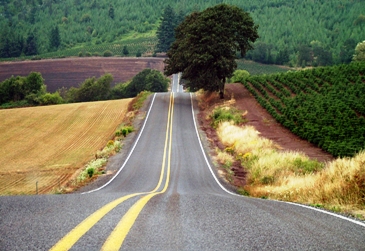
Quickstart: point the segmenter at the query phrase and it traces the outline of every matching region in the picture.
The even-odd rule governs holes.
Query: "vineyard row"
[[[257,100],[277,121],[302,138],[320,147],[326,151],[337,157],[352,156],[361,150],[365,148],[365,62],[356,62],[351,64],[328,67],[321,67],[307,70],[267,75],[252,76],[243,83]]]

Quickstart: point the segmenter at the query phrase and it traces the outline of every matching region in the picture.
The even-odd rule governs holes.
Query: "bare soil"
[[[219,148],[222,150],[225,148],[220,141],[215,131],[211,126],[211,119],[209,119],[209,115],[216,105],[220,104],[233,98],[235,99],[235,107],[243,111],[247,111],[245,117],[248,121],[247,124],[253,126],[260,132],[261,136],[274,141],[284,152],[289,150],[302,152],[312,159],[324,162],[334,159],[333,156],[314,145],[290,132],[290,131],[280,124],[263,108],[259,104],[246,88],[241,83],[235,83],[233,84],[226,84],[224,101],[220,99],[217,94],[212,94],[201,98],[205,101],[201,103],[198,118],[201,129],[206,133],[211,149]],[[239,163],[233,163],[231,170],[235,173],[231,183],[236,186],[243,186],[245,183],[245,179],[246,173]]]
[[[97,78],[107,73],[113,74],[114,79],[113,84],[125,82],[133,78],[138,73],[144,69],[147,68],[163,71],[164,64],[163,62],[164,58],[157,58],[107,57],[89,57],[87,58],[76,58],[54,59],[50,59],[35,61],[5,62],[0,63],[0,82],[12,76],[27,76],[31,71],[40,72],[45,81],[48,92],[53,92],[62,87],[70,88],[71,87],[76,87],[86,79],[93,77]]]

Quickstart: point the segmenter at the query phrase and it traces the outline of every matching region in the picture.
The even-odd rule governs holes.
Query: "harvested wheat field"
[[[116,129],[123,119],[127,111],[130,99],[121,99],[123,100],[104,101],[37,107],[4,110],[0,110],[0,195],[35,194],[37,183],[39,193],[50,193],[55,186],[61,185],[73,176],[78,169],[82,167],[89,161],[94,158],[96,152],[107,144],[108,140],[112,138]]]

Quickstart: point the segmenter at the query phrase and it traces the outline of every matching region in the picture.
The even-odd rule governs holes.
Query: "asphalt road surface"
[[[158,93],[154,96],[148,113],[131,150],[120,167],[118,174],[109,182],[95,190],[67,195],[11,196],[0,197],[0,250],[200,250],[365,250],[365,224],[328,213],[288,203],[238,196],[223,187],[217,178],[210,162],[203,151],[194,120],[195,109],[192,105],[194,98],[191,94],[173,90],[173,93]],[[177,80],[174,75],[174,86]]]

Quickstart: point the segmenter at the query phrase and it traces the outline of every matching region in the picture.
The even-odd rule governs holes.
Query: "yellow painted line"
[[[68,250],[93,226],[103,217],[114,208],[126,200],[133,197],[143,194],[144,193],[137,193],[122,197],[111,202],[101,208],[92,214],[83,221],[66,235],[56,244],[49,251],[64,251]]]
[[[160,175],[159,181],[155,189],[149,192],[137,193],[124,196],[109,203],[98,210],[92,214],[83,221],[73,229],[51,248],[50,251],[66,251],[72,248],[73,245],[103,217],[118,205],[131,198],[139,195],[148,194],[147,196],[142,198],[141,200],[152,195],[154,196],[156,191],[158,190],[161,185],[163,179],[164,173],[164,165],[166,157],[167,142],[169,129],[169,127],[171,132],[170,124],[171,116],[170,117],[172,103],[170,95],[170,101],[168,113],[168,122],[166,132],[166,138],[165,142],[163,162]],[[168,169],[168,173],[167,180],[170,173]],[[166,183],[164,190],[168,189],[167,188]],[[170,140],[170,149],[171,147],[171,138]],[[147,203],[149,199],[145,202]],[[135,216],[137,217],[139,213]],[[128,213],[131,209],[127,213]]]
[[[168,128],[171,129],[166,131],[171,135],[166,134],[165,147],[163,158],[163,168],[166,161],[166,150],[168,144],[168,159],[167,172],[165,184],[163,190],[159,192],[151,193],[143,197],[136,202],[127,212],[122,218],[118,224],[108,238],[104,244],[101,249],[102,251],[119,250],[123,243],[127,235],[134,224],[138,216],[144,207],[148,202],[151,198],[158,194],[162,194],[167,190],[169,182],[170,177],[171,165],[171,159],[172,137],[172,126],[173,108],[173,104],[174,100],[172,95],[172,101],[170,101],[171,113],[169,107],[169,123]],[[167,142],[169,137],[169,143]]]

